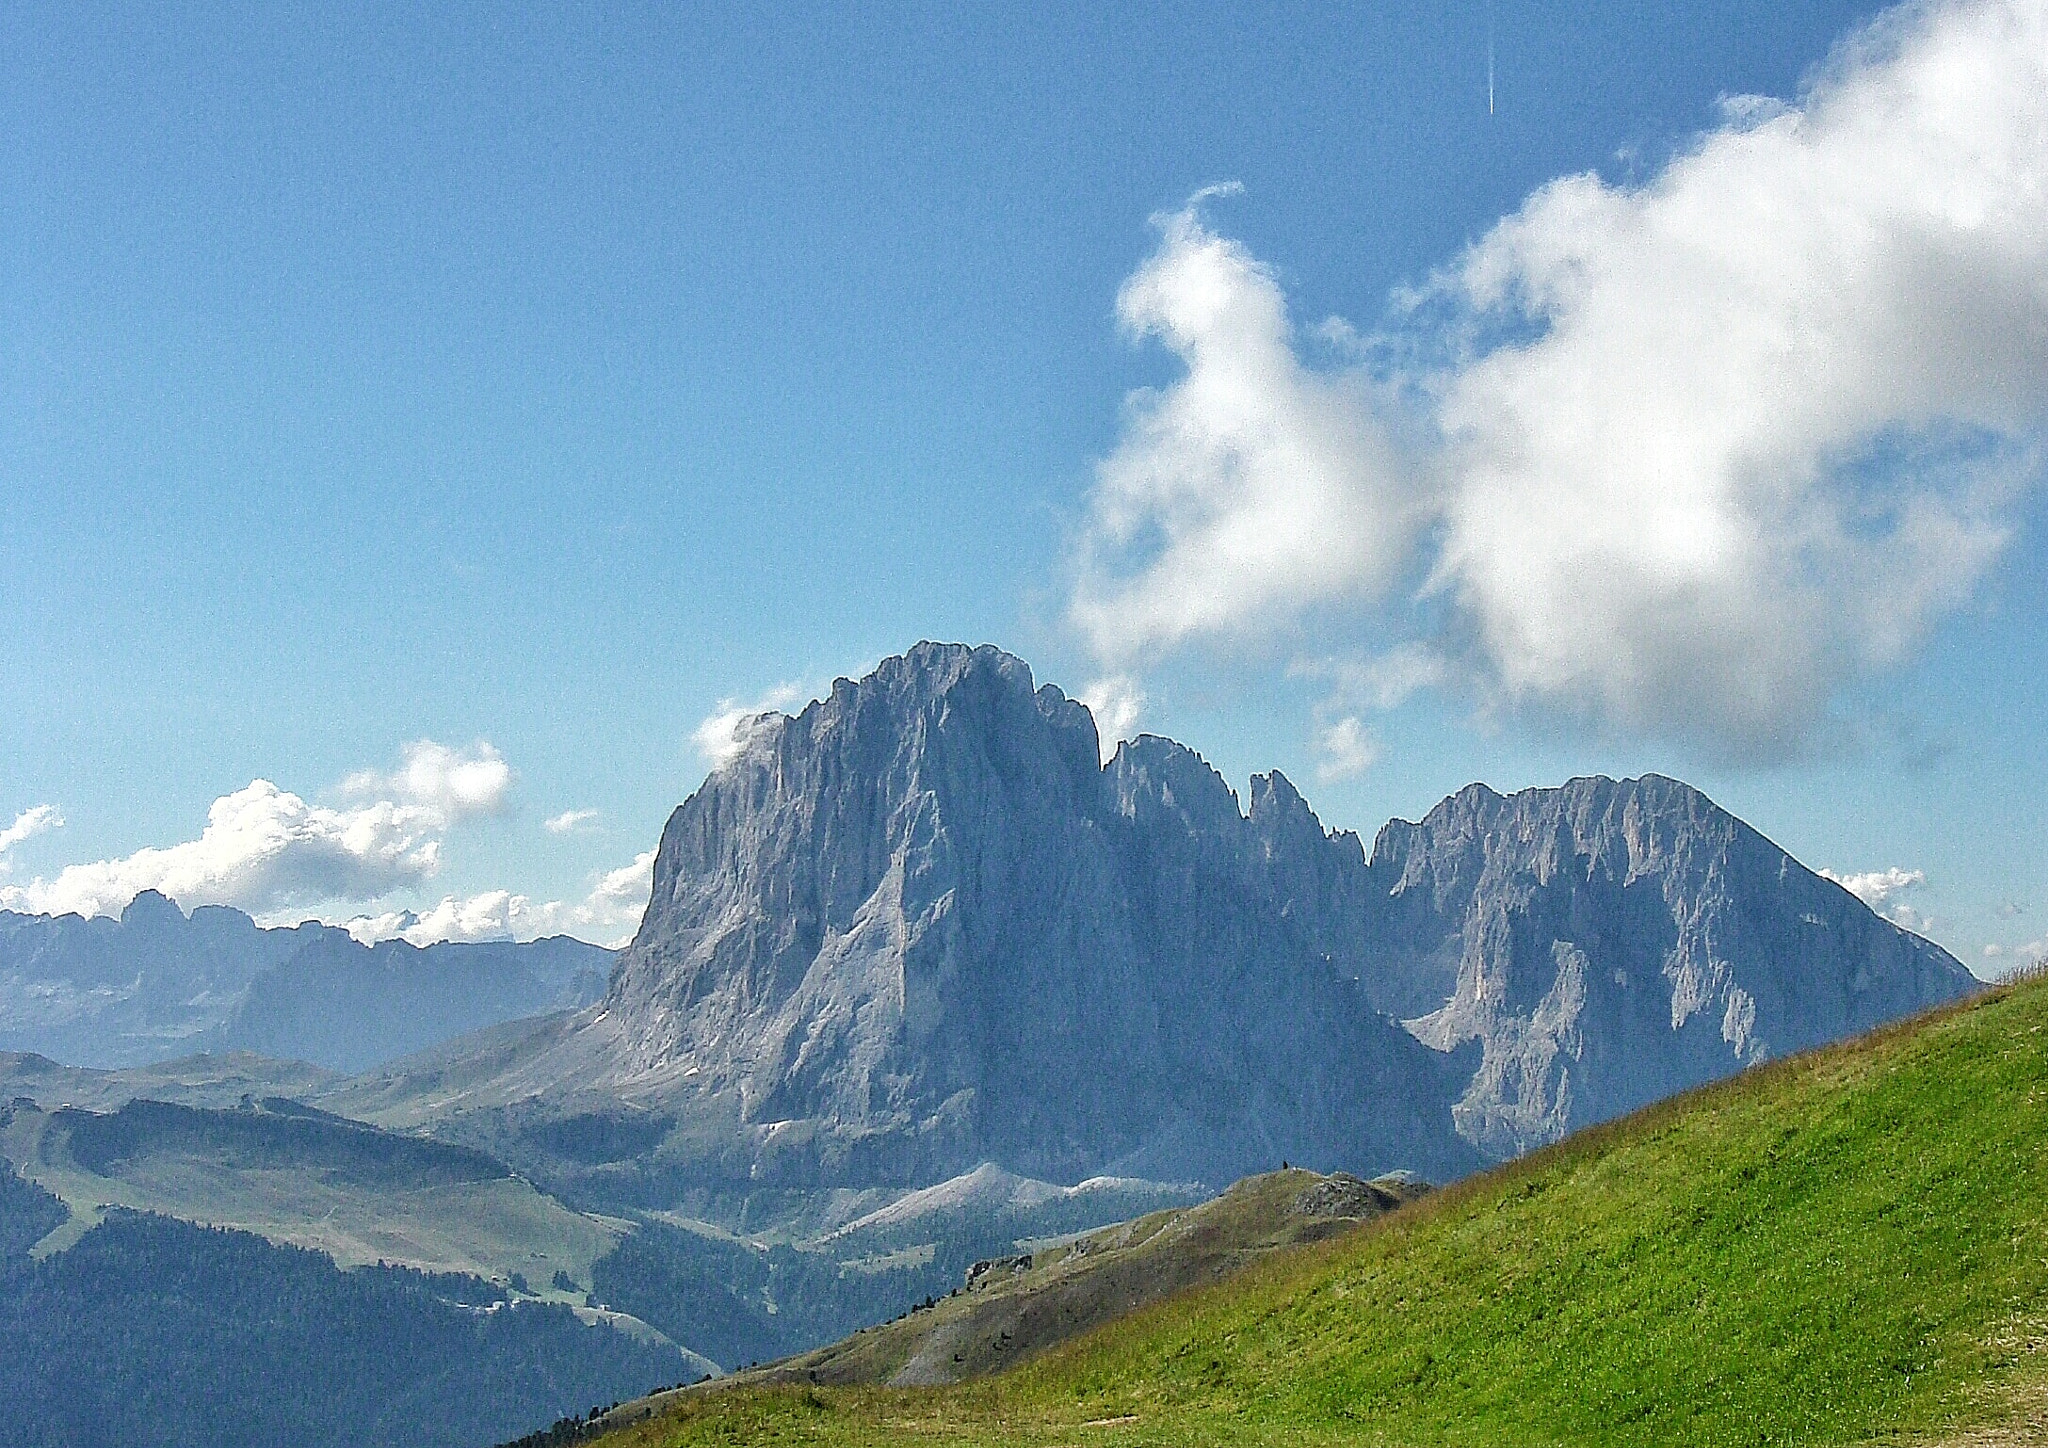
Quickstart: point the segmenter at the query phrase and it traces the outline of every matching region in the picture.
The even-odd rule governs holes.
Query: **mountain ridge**
[[[145,1066],[193,1054],[249,1050],[344,1071],[359,1071],[500,1021],[583,1005],[603,995],[613,953],[561,935],[533,941],[440,942],[422,947],[397,939],[365,945],[342,928],[309,921],[290,927],[264,927],[231,906],[200,906],[188,913],[161,893],[145,889],[118,916],[28,915],[0,910],[0,1051],[32,1052],[76,1067],[111,1069]]]
[[[1506,796],[1473,784],[1414,822],[1389,821],[1367,851],[1356,833],[1328,830],[1281,771],[1253,776],[1244,801],[1196,751],[1157,735],[1124,741],[1103,761],[1092,715],[1001,649],[924,643],[791,715],[765,713],[743,724],[737,752],[670,816],[655,856],[651,904],[598,1006],[491,1038],[494,1068],[447,1049],[359,1084],[365,1108],[477,1132],[514,1155],[522,1121],[626,1111],[673,1128],[645,1159],[672,1183],[702,1178],[791,1191],[869,1182],[916,1188],[989,1160],[1028,1176],[1069,1182],[1100,1173],[1220,1182],[1289,1161],[1368,1174],[1404,1167],[1444,1181],[1669,1093],[1979,988],[1940,947],[1899,930],[1679,780],[1590,777]]]

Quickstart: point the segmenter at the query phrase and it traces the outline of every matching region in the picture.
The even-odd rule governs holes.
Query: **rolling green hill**
[[[66,1107],[47,1113],[24,1099],[0,1120],[0,1155],[70,1208],[70,1221],[35,1248],[39,1258],[72,1246],[113,1206],[254,1232],[272,1241],[324,1251],[343,1267],[398,1261],[432,1272],[474,1273],[503,1283],[516,1271],[538,1286],[559,1273],[588,1284],[593,1263],[613,1248],[621,1230],[562,1206],[480,1151],[384,1132],[275,1098],[230,1112],[136,1099],[107,1114]],[[581,1302],[580,1294],[543,1290],[563,1302]]]
[[[990,1379],[925,1390],[794,1385],[703,1390],[598,1440],[610,1445],[995,1443],[1018,1444],[1704,1444],[2048,1441],[2048,984],[2037,979],[1848,1044],[1777,1063],[1590,1132],[1417,1203],[1352,1234],[1267,1258],[1227,1281],[1140,1311]]]

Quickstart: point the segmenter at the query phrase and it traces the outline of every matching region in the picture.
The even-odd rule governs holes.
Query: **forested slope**
[[[70,1448],[89,1443],[144,1448],[312,1448],[318,1445],[485,1445],[694,1374],[676,1351],[581,1322],[565,1307],[528,1302],[511,1308],[489,1282],[389,1268],[341,1271],[325,1255],[237,1233],[116,1209],[69,1250],[32,1262],[27,1247],[64,1219],[63,1204],[0,1162],[0,1444]]]

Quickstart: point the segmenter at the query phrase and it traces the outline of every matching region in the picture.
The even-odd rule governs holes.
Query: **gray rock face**
[[[1450,1130],[1451,1077],[1441,1057],[1396,1028],[1263,899],[1254,831],[1221,778],[1189,750],[1165,740],[1139,740],[1102,768],[1089,713],[996,649],[922,645],[792,718],[764,717],[742,751],[671,817],[655,861],[653,898],[638,937],[623,954],[606,1005],[620,1084],[637,1096],[724,1103],[757,1143],[751,1170],[934,1179],[986,1159],[1032,1175],[1070,1180],[1093,1172],[1222,1182],[1287,1158],[1335,1166],[1459,1172],[1474,1160]]]
[[[576,1117],[600,1125],[621,1109],[661,1139],[657,1192],[715,1179],[780,1190],[930,1184],[984,1162],[1058,1182],[1098,1173],[1219,1183],[1287,1161],[1366,1175],[1408,1167],[1437,1182],[1762,1059],[1850,1034],[1976,988],[1968,972],[1938,948],[1889,924],[1690,788],[1667,779],[1587,780],[1503,798],[1475,784],[1415,823],[1388,824],[1368,857],[1357,835],[1329,832],[1278,772],[1252,779],[1248,808],[1192,750],[1151,736],[1125,744],[1102,766],[1089,713],[1000,650],[923,644],[793,717],[766,714],[749,726],[742,749],[670,817],[656,857],[652,901],[600,1008],[417,1061],[363,1087],[364,1108],[413,1123],[501,1115],[494,1141]],[[627,1164],[591,1145],[578,1161]]]
[[[262,928],[237,909],[206,905],[186,914],[165,896],[145,890],[116,918],[48,917],[0,911],[0,1051],[31,1052],[76,1066],[126,1069],[205,1051],[249,1050],[352,1072],[506,1019],[587,1005],[603,995],[613,953],[572,939],[438,944],[421,948],[397,941],[366,947],[338,928],[310,922],[292,928]]]
[[[1505,1157],[1764,1059],[1842,1038],[1977,989],[1978,982],[1944,950],[1885,921],[1686,784],[1650,775],[1622,782],[1595,777],[1503,797],[1477,784],[1444,801],[1419,824],[1396,821],[1383,828],[1364,869],[1354,839],[1332,839],[1322,849],[1300,828],[1273,879],[1305,882],[1282,906],[1319,922],[1315,936],[1378,1005],[1439,1050],[1477,1041],[1484,1056],[1455,1110],[1459,1134],[1492,1156]]]

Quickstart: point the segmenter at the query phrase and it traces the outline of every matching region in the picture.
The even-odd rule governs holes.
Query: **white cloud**
[[[48,804],[40,804],[19,812],[12,824],[0,831],[0,854],[32,837],[49,829],[61,827],[65,822],[56,807]]]
[[[1316,772],[1319,782],[1328,783],[1354,778],[1367,772],[1381,755],[1381,745],[1357,716],[1347,715],[1318,730],[1315,737],[1315,748],[1318,759]]]
[[[586,902],[587,907],[596,912],[628,913],[637,916],[645,910],[651,890],[652,872],[656,851],[648,850],[635,857],[632,863],[602,874]]]
[[[1391,332],[1366,342],[1326,323],[1320,335],[1354,354],[1435,361],[1318,372],[1300,361],[1277,281],[1239,245],[1210,233],[1191,209],[1164,220],[1165,244],[1126,285],[1118,306],[1128,329],[1162,338],[1188,369],[1170,389],[1134,397],[1121,445],[1099,467],[1070,614],[1104,662],[1120,668],[1187,641],[1255,639],[1329,609],[1364,617],[1418,570],[1430,580],[1418,594],[1486,698],[1746,756],[1792,752],[1814,737],[1844,689],[1910,659],[1935,622],[1965,601],[2006,542],[2015,492],[2033,481],[2048,410],[2048,5],[2042,0],[1969,0],[1905,7],[1846,43],[1793,106],[1747,98],[1724,108],[1724,122],[1640,187],[1569,176],[1539,190],[1402,307]]]
[[[430,879],[439,865],[440,838],[446,822],[437,810],[385,800],[345,811],[317,806],[260,778],[240,790],[214,800],[200,838],[163,848],[146,848],[124,858],[66,866],[55,879],[0,889],[0,905],[42,913],[115,914],[143,889],[157,889],[188,909],[204,904],[230,904],[256,913],[331,900],[370,899]]]
[[[42,913],[116,914],[142,889],[158,890],[189,910],[199,905],[224,903],[264,917],[341,902],[369,901],[428,882],[438,870],[443,837],[452,824],[502,807],[512,779],[510,767],[486,741],[461,752],[425,739],[403,746],[401,769],[389,774],[363,770],[342,781],[341,794],[360,803],[338,808],[317,805],[262,778],[213,801],[199,838],[164,847],[147,847],[123,858],[69,865],[53,879],[38,878],[23,886],[0,887],[0,905]]]
[[[1899,897],[1926,887],[1926,876],[1922,870],[1909,870],[1894,866],[1875,871],[1855,873],[1838,873],[1824,867],[1815,873],[1840,885],[1877,913],[1903,928],[1924,934],[1935,926],[1935,919]]]
[[[1101,756],[1105,763],[1112,756],[1119,742],[1136,736],[1147,697],[1130,675],[1116,674],[1099,678],[1088,685],[1077,697],[1089,710],[1097,726]]]
[[[572,809],[544,820],[544,827],[548,832],[559,835],[575,832],[580,827],[593,822],[599,818],[600,812],[594,809]]]
[[[1903,892],[1923,887],[1926,882],[1924,871],[1909,870],[1894,866],[1881,870],[1856,873],[1839,873],[1824,867],[1816,873],[1840,885],[1873,909],[1879,909]]]
[[[1981,952],[1986,961],[2002,961],[2007,963],[1994,968],[1993,979],[2002,979],[2032,968],[2037,968],[2048,962],[2048,937],[2012,946],[1995,943],[1985,945]]]
[[[1186,376],[1164,391],[1135,393],[1128,401],[1124,440],[1099,466],[1070,614],[1100,658],[1113,665],[1132,664],[1187,640],[1267,627],[1321,601],[1377,599],[1398,580],[1425,512],[1383,429],[1363,373],[1322,374],[1305,367],[1294,353],[1280,284],[1241,245],[1208,232],[1191,206],[1157,219],[1164,243],[1119,292],[1118,316],[1133,337],[1159,337],[1186,365]]]
[[[505,804],[513,776],[507,761],[485,740],[464,752],[425,738],[402,746],[402,766],[395,772],[360,771],[343,781],[342,793],[355,798],[391,799],[435,811],[447,821],[498,812]]]
[[[503,888],[444,898],[425,909],[362,910],[360,906],[426,885],[438,873],[445,833],[464,819],[503,807],[513,771],[488,743],[460,752],[425,740],[404,746],[402,767],[394,773],[358,772],[344,780],[340,793],[358,800],[378,791],[391,796],[340,809],[316,805],[263,779],[213,801],[199,838],[110,860],[67,866],[55,878],[0,888],[0,906],[40,913],[116,914],[143,889],[159,890],[187,909],[221,903],[245,910],[267,925],[290,924],[309,917],[331,920],[365,942],[398,937],[420,945],[442,940],[528,939],[564,932],[619,945],[633,933],[650,895],[654,850],[595,878],[582,901],[539,901]],[[0,849],[61,822],[49,806],[37,806],[0,834]],[[559,834],[597,816],[572,810],[545,823]]]
[[[627,865],[599,875],[584,900],[573,904],[557,901],[535,902],[526,896],[505,890],[489,890],[465,897],[448,896],[424,911],[399,911],[357,915],[339,923],[365,944],[398,937],[420,946],[444,941],[525,940],[563,933],[592,938],[615,949],[629,941],[648,903],[655,851],[649,849]]]
[[[777,684],[752,703],[744,703],[736,698],[722,698],[717,709],[703,720],[692,733],[692,743],[707,765],[715,769],[727,763],[740,753],[753,733],[754,726],[763,718],[788,709],[806,698],[806,690],[793,681]]]
[[[1291,675],[1327,680],[1332,686],[1331,702],[1334,706],[1387,712],[1396,709],[1419,691],[1440,687],[1450,681],[1454,672],[1451,662],[1435,648],[1412,642],[1399,645],[1378,656],[1362,659],[1332,659],[1298,662],[1289,669]]]

